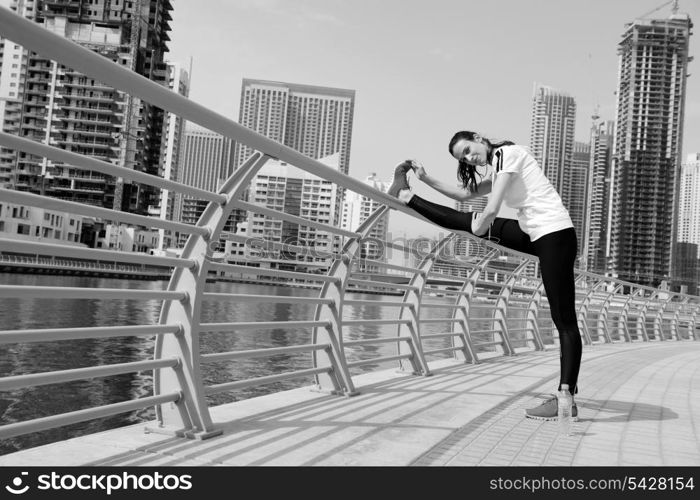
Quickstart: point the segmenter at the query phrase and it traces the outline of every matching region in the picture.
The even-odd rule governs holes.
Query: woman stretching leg
[[[393,183],[388,192],[431,221],[448,229],[467,231],[481,237],[488,235],[502,246],[538,257],[545,291],[550,305],[552,318],[559,333],[560,345],[560,384],[567,384],[574,394],[578,391],[577,383],[582,353],[582,344],[576,316],[575,299],[574,265],[577,251],[577,239],[570,217],[559,196],[535,160],[526,149],[507,141],[495,144],[473,132],[462,131],[455,134],[449,144],[449,153],[458,160],[458,176],[463,188],[454,188],[428,175],[423,166],[414,161],[406,161],[396,167]],[[449,197],[461,201],[492,193],[483,213],[461,212],[426,200],[412,193],[406,178],[408,170],[413,170],[417,178]],[[548,420],[557,419],[557,400],[554,396],[537,407],[526,410],[526,417]],[[495,216],[504,201],[509,206],[518,210],[518,219],[499,218]],[[492,179],[485,179],[475,167],[493,167]],[[572,416],[577,418],[577,408],[574,403]],[[477,182],[476,175],[480,175],[481,181]]]

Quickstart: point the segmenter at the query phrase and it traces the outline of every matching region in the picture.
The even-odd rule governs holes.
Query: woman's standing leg
[[[546,295],[549,301],[552,318],[559,333],[560,345],[560,363],[561,367],[560,384],[564,383],[569,385],[572,394],[577,392],[577,383],[582,353],[582,343],[579,329],[575,304],[575,293],[574,266],[577,250],[576,234],[573,227],[546,235],[533,242],[539,258],[542,277]]]

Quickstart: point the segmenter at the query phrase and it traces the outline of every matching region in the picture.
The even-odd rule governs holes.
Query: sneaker
[[[394,173],[394,178],[392,184],[389,188],[387,192],[390,196],[397,197],[400,191],[406,189],[410,189],[406,176],[407,172],[412,169],[411,165],[409,161],[404,161],[395,168]]]
[[[557,403],[558,399],[556,395],[552,395],[549,399],[547,399],[537,407],[525,410],[526,417],[529,418],[548,421],[557,420],[558,416],[558,405]],[[574,403],[572,407],[572,421],[578,421],[578,413],[576,404]]]

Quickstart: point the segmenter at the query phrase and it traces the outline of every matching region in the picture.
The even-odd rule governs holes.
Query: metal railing
[[[529,255],[518,253],[465,233],[452,233],[412,262],[404,263],[368,256],[363,249],[377,223],[392,209],[420,218],[417,214],[390,196],[248,129],[31,22],[0,7],[0,35],[112,87],[135,96],[257,151],[215,192],[209,192],[5,133],[0,133],[0,146],[103,174],[180,193],[209,203],[196,226],[49,198],[25,192],[0,189],[2,204],[26,205],[182,233],[190,235],[179,257],[162,257],[24,241],[0,240],[0,251],[99,261],[107,260],[173,268],[165,290],[130,290],[40,286],[0,285],[0,298],[162,300],[158,322],[153,324],[0,331],[0,345],[146,335],[155,339],[153,359],[0,378],[0,391],[148,370],[153,372],[153,395],[0,426],[0,439],[154,406],[158,426],[182,436],[207,438],[221,432],[210,415],[211,396],[289,380],[314,378],[316,389],[350,397],[358,392],[355,374],[378,365],[395,364],[408,373],[429,377],[431,359],[449,357],[458,362],[477,363],[486,358],[557,347],[558,338],[551,321],[536,259]],[[577,308],[583,340],[587,344],[642,341],[697,340],[700,297],[662,291],[585,272],[577,272]],[[235,207],[257,213],[268,218],[312,227],[340,240],[339,252],[315,252],[315,257],[327,262],[328,273],[258,268],[213,260],[213,245],[221,238],[247,239],[223,233],[224,224]],[[257,172],[272,157],[384,204],[353,232],[251,203],[241,199]],[[243,273],[319,283],[318,296],[246,295],[210,291],[206,283],[212,274]],[[307,368],[209,383],[203,376],[203,367],[216,363],[236,363],[298,353],[309,355]],[[221,322],[202,321],[203,303],[232,304],[294,304],[311,312],[307,317],[290,321],[248,321],[232,316]],[[278,329],[307,329],[310,341],[290,345],[203,353],[203,336],[242,334]],[[394,300],[369,300],[351,295],[358,291],[393,294]],[[357,332],[384,327],[396,327],[390,336],[358,336]],[[365,308],[382,308],[382,317],[352,316]],[[415,254],[412,248],[384,241],[385,248]],[[282,250],[297,252],[310,250],[302,246],[275,244]],[[357,357],[352,351],[362,348],[376,356]],[[389,355],[371,347],[394,345]],[[467,252],[451,251],[466,246]]]

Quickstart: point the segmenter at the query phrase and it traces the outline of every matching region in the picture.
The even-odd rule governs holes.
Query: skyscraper
[[[355,96],[355,90],[350,90],[243,78],[239,116],[240,124],[315,159],[329,156],[335,153],[340,153],[340,172],[348,174],[349,166]],[[241,145],[236,153],[235,167],[237,168],[254,152],[248,147]]]
[[[354,231],[373,213],[384,204],[374,199],[355,192],[348,191],[343,202],[341,227],[349,231]],[[389,212],[387,212],[373,227],[360,249],[360,257],[364,259],[381,260],[386,260],[385,244],[388,236]],[[364,183],[380,191],[385,192],[389,189],[390,183],[381,181],[375,173],[371,173],[368,177],[364,179]],[[360,269],[369,270],[364,263],[360,263]],[[377,270],[375,265],[371,270]]]
[[[681,171],[681,181],[679,203],[679,218],[678,241],[692,243],[700,245],[700,153],[688,154],[686,161],[682,166]]]
[[[585,244],[581,257],[585,259],[585,267],[588,271],[602,273],[606,270],[606,245],[608,230],[608,216],[610,185],[610,168],[611,164],[614,124],[613,120],[594,124],[591,130],[590,148],[591,152],[586,204],[587,214],[585,218],[586,226],[581,236]]]
[[[574,98],[561,91],[539,84],[535,84],[532,103],[531,131],[530,138],[530,148],[533,155],[539,163],[545,174],[562,198],[564,205],[568,208],[573,189],[578,189],[579,186],[572,186],[567,174],[573,158],[576,106]]]
[[[160,174],[164,179],[177,180],[181,161],[183,146],[184,120],[174,113],[168,112],[164,121],[162,147],[160,158],[162,165]],[[167,66],[168,78],[168,88],[188,98],[189,92],[189,73],[177,63],[168,62]],[[176,199],[177,194],[167,189],[162,189],[159,198],[159,205],[154,208],[159,218],[166,220],[179,220],[179,215]],[[159,228],[159,250],[163,250],[168,247],[172,247],[174,243],[169,231]]]
[[[233,172],[233,154],[235,143],[219,134],[199,127],[187,124],[185,128],[182,154],[178,174],[178,181],[187,185],[214,192],[218,190],[221,185]],[[197,223],[208,203],[207,201],[196,199],[186,195],[178,194],[176,203],[179,220],[184,223],[193,224]],[[180,235],[177,246],[182,246],[188,235]]]
[[[698,275],[699,259],[698,250],[700,246],[700,200],[697,195],[700,191],[700,153],[688,154],[686,161],[682,166],[681,173],[681,185],[679,203],[679,222],[678,239],[674,255],[674,278],[678,283],[687,287],[687,292],[693,294],[697,293],[699,276]]]
[[[11,67],[9,90],[3,118],[4,130],[19,136],[120,165],[157,175],[161,166],[160,157],[164,114],[161,109],[107,86],[96,80],[5,41],[6,49],[13,59],[6,61]],[[171,4],[169,0],[138,0],[117,2],[70,0],[53,1],[37,0],[13,0],[11,8],[21,15],[43,25],[46,29],[72,40],[152,80],[165,84],[167,72],[163,57],[167,49]],[[159,190],[42,158],[4,150],[0,156],[0,182],[11,188],[121,210],[152,215],[159,204]]]
[[[689,39],[692,24],[688,14],[674,14],[667,19],[638,19],[626,25],[618,48],[619,60],[615,137],[613,159],[609,246],[610,272],[622,279],[655,286],[671,275],[673,247],[678,231],[677,222],[680,175],[680,156],[686,89]]]
[[[239,123],[267,137],[294,149],[313,159],[318,159],[339,153],[339,170],[348,175],[349,167],[355,96],[355,91],[343,89],[252,79],[243,79],[242,83],[239,116]],[[236,151],[235,168],[239,167],[254,151],[241,143]],[[336,219],[332,222],[338,226],[342,209],[343,189],[339,189],[336,196],[334,212]],[[231,225],[243,214],[233,212]]]
[[[585,234],[587,219],[590,215],[587,204],[588,198],[588,189],[591,159],[591,144],[577,141],[575,141],[574,146],[572,160],[566,170],[565,176],[567,187],[567,207],[578,238],[578,256],[582,257],[585,244]],[[583,263],[584,259],[579,260]]]

